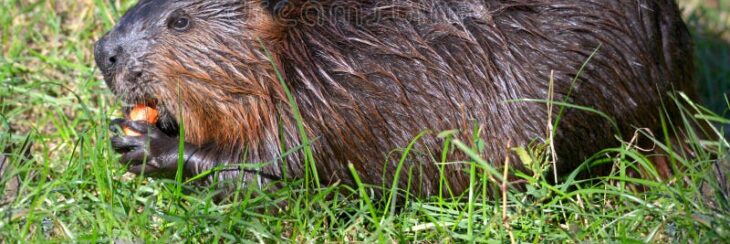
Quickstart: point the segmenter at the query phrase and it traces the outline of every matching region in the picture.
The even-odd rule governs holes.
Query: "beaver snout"
[[[115,69],[119,60],[120,55],[123,51],[122,47],[109,40],[108,35],[107,35],[102,38],[96,43],[94,51],[95,61],[98,66],[105,77],[106,78],[111,76]]]
[[[122,37],[120,38],[118,34],[111,32],[96,42],[94,51],[95,61],[104,77],[105,82],[115,93],[119,91],[128,90],[135,87],[142,86],[144,69],[142,59],[144,51],[145,42]],[[142,94],[136,94],[138,97]]]

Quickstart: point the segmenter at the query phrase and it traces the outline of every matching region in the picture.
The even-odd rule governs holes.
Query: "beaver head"
[[[95,47],[95,58],[107,84],[118,98],[128,104],[146,103],[160,110],[161,116],[157,126],[169,134],[177,133],[178,121],[184,124],[186,132],[186,141],[200,145],[213,142],[220,144],[240,145],[242,141],[251,142],[267,126],[274,122],[266,120],[272,112],[274,102],[281,94],[275,94],[277,83],[271,60],[277,59],[267,56],[261,44],[272,39],[270,32],[275,29],[264,4],[257,1],[224,0],[218,1],[190,0],[179,1],[165,0],[142,0],[125,14],[115,28],[98,41]],[[217,131],[211,128],[226,128]]]

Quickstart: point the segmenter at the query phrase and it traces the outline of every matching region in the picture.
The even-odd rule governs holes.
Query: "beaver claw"
[[[114,119],[111,124],[111,130],[116,133],[122,128],[128,128],[140,134],[140,136],[124,136],[118,134],[112,137],[111,141],[112,147],[116,152],[122,154],[120,162],[129,165],[128,171],[137,174],[144,174],[165,177],[171,177],[175,175],[178,167],[178,139],[168,136],[159,129],[143,121],[133,121],[122,119]]]

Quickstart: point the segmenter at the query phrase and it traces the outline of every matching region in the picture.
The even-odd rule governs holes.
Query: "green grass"
[[[213,202],[214,189],[201,189],[169,180],[146,179],[127,175],[109,147],[108,120],[119,115],[118,105],[105,87],[93,65],[92,45],[130,5],[131,1],[60,1],[0,0],[0,148],[15,144],[9,158],[11,167],[0,178],[0,193],[12,190],[9,186],[19,178],[18,193],[0,197],[0,242],[29,241],[70,241],[87,242],[185,240],[196,242],[276,242],[355,242],[459,242],[466,241],[489,242],[574,242],[597,241],[638,242],[730,242],[730,202],[727,198],[729,179],[715,176],[715,166],[730,168],[727,140],[705,141],[695,138],[691,141],[698,145],[696,158],[676,155],[673,159],[683,172],[666,181],[653,181],[651,177],[633,178],[625,172],[637,165],[649,165],[640,149],[628,144],[601,152],[586,164],[615,163],[614,174],[596,179],[577,180],[567,176],[562,184],[554,185],[541,174],[517,175],[527,183],[525,191],[514,190],[501,183],[503,171],[492,168],[479,155],[481,141],[472,146],[453,139],[447,131],[438,135],[447,139],[445,147],[463,151],[472,156],[470,171],[471,189],[461,196],[420,199],[406,195],[383,202],[368,197],[365,185],[317,187],[303,180],[290,180],[279,190],[261,191],[254,187],[242,189],[232,200],[219,204]],[[714,112],[703,110],[681,98],[676,99],[685,112],[687,124],[702,119],[712,119],[720,135],[730,127],[728,95],[730,80],[730,0],[682,0],[688,21],[696,35],[698,69],[703,103]],[[522,161],[539,173],[549,166],[548,146],[537,144],[517,150]],[[19,145],[32,142],[31,160],[23,160]],[[384,185],[386,194],[403,194],[403,190]],[[680,125],[667,125],[666,131],[678,129],[691,133]],[[489,198],[487,191],[500,192],[500,188],[508,190]],[[400,168],[408,176],[414,169]],[[398,153],[407,154],[407,145]],[[187,194],[179,195],[179,187]]]

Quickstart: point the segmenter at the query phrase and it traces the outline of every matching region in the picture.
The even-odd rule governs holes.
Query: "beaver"
[[[441,174],[454,192],[462,192],[469,187],[467,156],[444,146],[446,138],[437,136],[441,131],[458,131],[452,136],[476,147],[487,161],[499,167],[505,159],[515,157],[510,147],[522,147],[549,136],[548,118],[561,117],[553,137],[558,175],[575,170],[584,160],[601,149],[619,145],[616,135],[632,135],[640,127],[660,132],[662,104],[670,104],[667,93],[678,90],[693,93],[693,56],[690,36],[674,0],[566,0],[544,1],[512,0],[289,0],[215,0],[142,0],[126,12],[116,26],[98,41],[93,54],[110,90],[125,104],[145,104],[160,111],[156,124],[118,119],[113,122],[140,132],[143,136],[114,136],[111,144],[131,172],[163,177],[176,173],[180,154],[186,178],[217,168],[204,182],[229,180],[258,186],[283,178],[304,178],[308,154],[300,148],[309,147],[320,184],[354,184],[350,164],[365,184],[376,185],[389,184],[395,178],[403,148],[419,136],[403,163],[399,183],[404,188],[411,173],[411,191],[426,196],[438,193]],[[602,115],[573,106],[548,108],[545,103],[528,99],[549,99],[601,111]],[[515,169],[526,170],[519,160],[512,160]],[[185,145],[182,153],[178,153],[181,135]],[[670,110],[669,119],[677,117]]]

